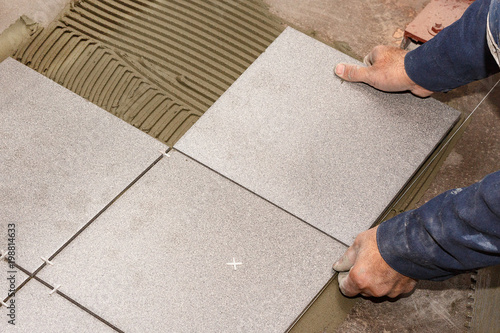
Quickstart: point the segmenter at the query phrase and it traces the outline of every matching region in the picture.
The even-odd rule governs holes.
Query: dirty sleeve
[[[487,40],[487,22],[490,5],[492,9],[490,16],[490,25],[499,24],[499,18],[491,16],[500,15],[499,7],[499,0],[475,0],[468,8],[460,19],[440,32],[433,38],[416,49],[407,53],[405,57],[405,69],[410,78],[419,85],[429,90],[437,92],[447,91],[466,84],[489,76],[499,71],[498,66],[490,51]],[[496,27],[490,31],[499,31],[499,27]]]
[[[385,261],[394,269],[404,275],[417,279],[436,280],[443,280],[464,272],[484,267],[500,264],[500,170],[487,176],[482,180],[466,188],[459,188],[448,191],[436,197],[417,209],[402,213],[380,225],[377,231],[377,241],[380,252]]]

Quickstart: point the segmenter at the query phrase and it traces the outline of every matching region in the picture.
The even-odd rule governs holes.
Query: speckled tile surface
[[[30,271],[35,271],[43,262],[40,257],[48,258],[131,182],[160,155],[159,149],[166,150],[166,146],[31,69],[10,58],[0,64],[0,174],[2,178],[0,185],[0,198],[2,214],[0,214],[0,249],[7,247],[7,224],[16,224],[16,262]]]
[[[100,332],[104,333],[117,332],[112,329],[59,295],[55,294],[50,295],[51,290],[37,281],[32,280],[25,285],[16,295],[13,302],[14,306],[13,310],[0,307],[0,331],[6,333],[15,332],[30,333],[34,332],[41,333],[53,333],[74,332],[83,333]]]
[[[22,284],[28,277],[27,275],[13,265],[4,260],[0,260],[0,301],[2,301],[15,292],[16,288]],[[3,309],[3,307],[0,307],[0,314]]]
[[[82,234],[54,259],[54,265],[45,267],[38,276],[54,285],[61,284],[60,290],[83,304],[89,304],[94,311],[127,332],[284,332],[332,276],[331,264],[345,251],[345,247],[331,238],[198,163],[174,151],[169,158],[165,157],[160,161]],[[231,266],[233,261],[242,265]]]
[[[291,28],[287,28],[179,141],[175,148],[347,244],[351,243],[357,234],[371,225],[457,120],[459,112],[432,99],[421,99],[409,94],[389,94],[380,92],[361,84],[342,83],[332,72],[338,62],[356,62],[355,60]]]

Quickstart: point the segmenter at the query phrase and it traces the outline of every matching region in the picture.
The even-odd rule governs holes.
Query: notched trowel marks
[[[176,139],[201,115],[200,111],[182,105],[174,100],[169,93],[149,80],[125,61],[120,55],[104,45],[57,22],[57,23],[40,32],[31,42],[17,52],[15,56],[18,60],[35,69],[53,80],[153,136],[164,142],[171,142]]]
[[[169,145],[173,145],[189,128],[267,47],[280,33],[282,29],[279,24],[258,1],[240,0],[88,0],[71,4],[60,19],[38,33],[15,54],[15,58],[64,86]]]

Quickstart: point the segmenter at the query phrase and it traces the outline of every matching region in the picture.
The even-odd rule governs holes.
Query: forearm
[[[431,91],[446,91],[489,76],[499,71],[498,66],[490,52],[487,42],[486,34],[487,28],[487,18],[490,6],[490,0],[476,0],[465,12],[462,18],[440,32],[432,39],[425,43],[415,50],[409,52],[405,58],[405,69],[409,77],[418,85]]]
[[[400,214],[394,218],[381,224],[377,231],[377,242],[380,253],[386,262],[394,269],[402,274],[416,279],[443,280],[459,273],[483,267],[500,264],[500,170],[486,177],[481,181],[466,188],[447,191],[433,199],[418,209]]]

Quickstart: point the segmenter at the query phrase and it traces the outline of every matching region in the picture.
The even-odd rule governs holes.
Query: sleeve
[[[463,272],[488,266],[500,264],[500,171],[487,176],[481,181],[466,188],[450,190],[436,197],[417,209],[403,213],[381,224],[377,231],[377,241],[380,252],[385,261],[394,269],[403,275],[418,279],[434,280],[438,281],[446,279]]]
[[[487,40],[490,51],[499,66],[500,66],[500,50],[499,46],[500,32],[500,0],[491,0],[490,8],[488,16],[488,21]]]
[[[405,60],[405,69],[409,77],[417,84],[431,91],[447,91],[466,84],[489,76],[498,72],[499,68],[490,52],[486,36],[487,26],[487,19],[490,6],[490,0],[476,0],[465,12],[460,19],[440,32],[433,38],[416,49],[407,53]],[[493,0],[492,6],[497,6],[497,0]]]

